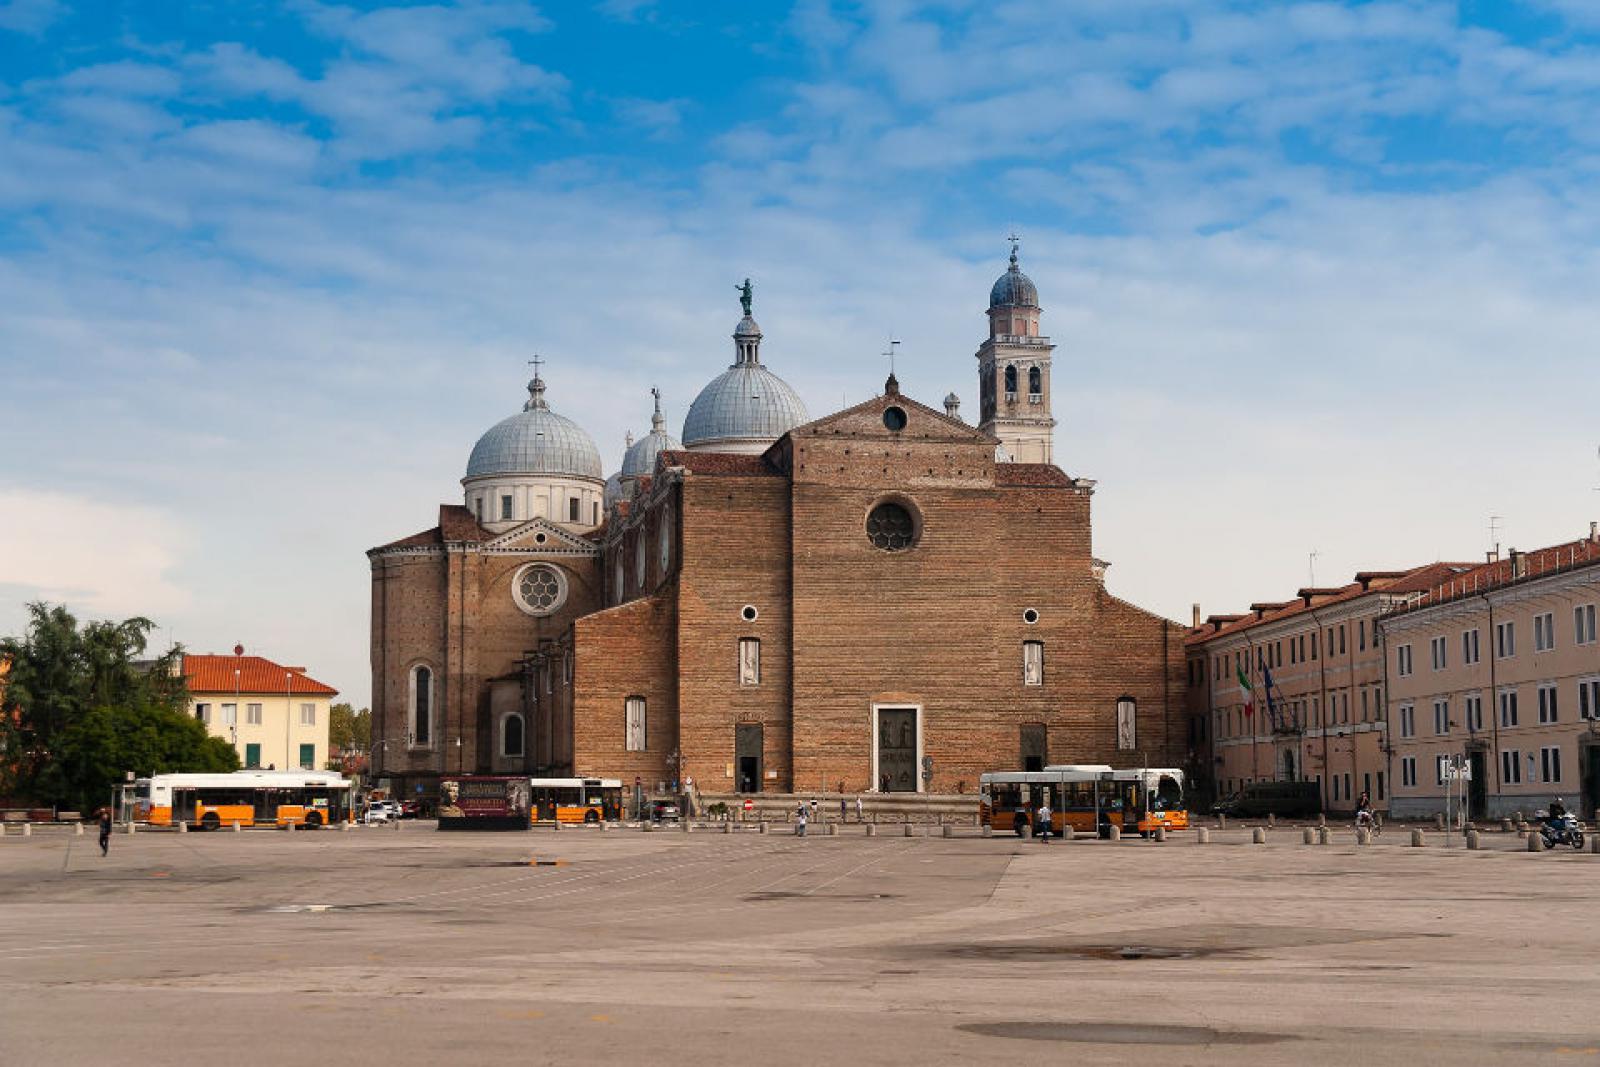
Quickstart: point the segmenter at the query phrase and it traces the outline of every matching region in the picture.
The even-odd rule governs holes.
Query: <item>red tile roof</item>
[[[1515,555],[1520,558],[1520,574],[1514,573],[1512,556],[1475,565],[1457,565],[1457,569],[1446,575],[1438,575],[1423,583],[1412,581],[1413,591],[1424,594],[1412,603],[1395,611],[1414,610],[1480,593],[1489,589],[1590,565],[1600,564],[1600,538],[1583,538],[1578,540]]]
[[[1002,487],[1071,487],[1074,479],[1052,464],[1020,463],[996,463],[995,468],[996,485]]]
[[[658,456],[658,466],[681,466],[696,474],[732,476],[776,476],[781,473],[765,460],[763,456],[726,453],[694,452],[683,450],[665,450]]]
[[[260,656],[221,654],[185,654],[183,658],[183,672],[190,692],[198,694],[230,694],[234,693],[311,695],[334,696],[339,691],[305,675],[303,668],[287,667]]]

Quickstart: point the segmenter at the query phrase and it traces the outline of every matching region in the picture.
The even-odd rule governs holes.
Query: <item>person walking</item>
[[[805,837],[808,815],[805,803],[803,801],[797,804],[795,834],[800,837]]]
[[[846,799],[841,795],[839,802],[840,812],[840,824],[847,822],[848,805]]]
[[[103,857],[108,855],[109,842],[112,831],[112,817],[109,808],[102,808],[99,813],[98,824],[98,839]]]
[[[1042,801],[1037,811],[1037,836],[1042,844],[1047,844],[1052,830],[1052,813],[1047,799]]]
[[[858,794],[855,800],[855,805],[857,820],[858,824],[864,822],[864,813],[863,798]]]

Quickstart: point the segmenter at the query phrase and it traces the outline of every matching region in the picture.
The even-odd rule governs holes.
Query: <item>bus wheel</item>
[[[1027,817],[1024,813],[1019,812],[1015,815],[1013,829],[1015,834],[1019,837],[1023,835],[1025,827],[1029,826],[1029,821]]]
[[[317,827],[322,824],[323,818],[320,812],[316,811],[311,811],[305,815],[304,821],[307,826],[312,827]]]
[[[599,822],[599,814],[594,809],[590,809],[585,812],[584,822],[587,824],[594,824]]]
[[[207,812],[202,816],[201,823],[203,829],[209,831],[214,831],[220,829],[220,819],[216,812]]]

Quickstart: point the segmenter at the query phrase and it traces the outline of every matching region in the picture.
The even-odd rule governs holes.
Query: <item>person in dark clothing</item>
[[[98,827],[98,840],[103,856],[108,856],[109,842],[112,831],[112,817],[109,809],[103,808],[99,812]]]

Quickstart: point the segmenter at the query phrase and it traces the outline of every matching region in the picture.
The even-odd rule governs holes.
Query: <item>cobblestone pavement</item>
[[[1484,851],[1411,846],[1404,832],[1359,849],[1343,827],[1329,846],[1303,846],[1299,829],[1275,829],[1261,846],[1233,827],[1199,847],[1190,833],[1166,842],[1024,842],[1012,837],[866,835],[853,826],[837,836],[572,830],[518,834],[438,834],[416,823],[401,830],[118,835],[103,860],[92,838],[50,834],[0,840],[0,973],[6,975],[0,1064],[36,1064],[479,1063],[811,1064],[1061,1062],[1100,1064],[1600,1063],[1596,907],[1600,902],[1600,855],[1524,852],[1516,835],[1488,834]]]

